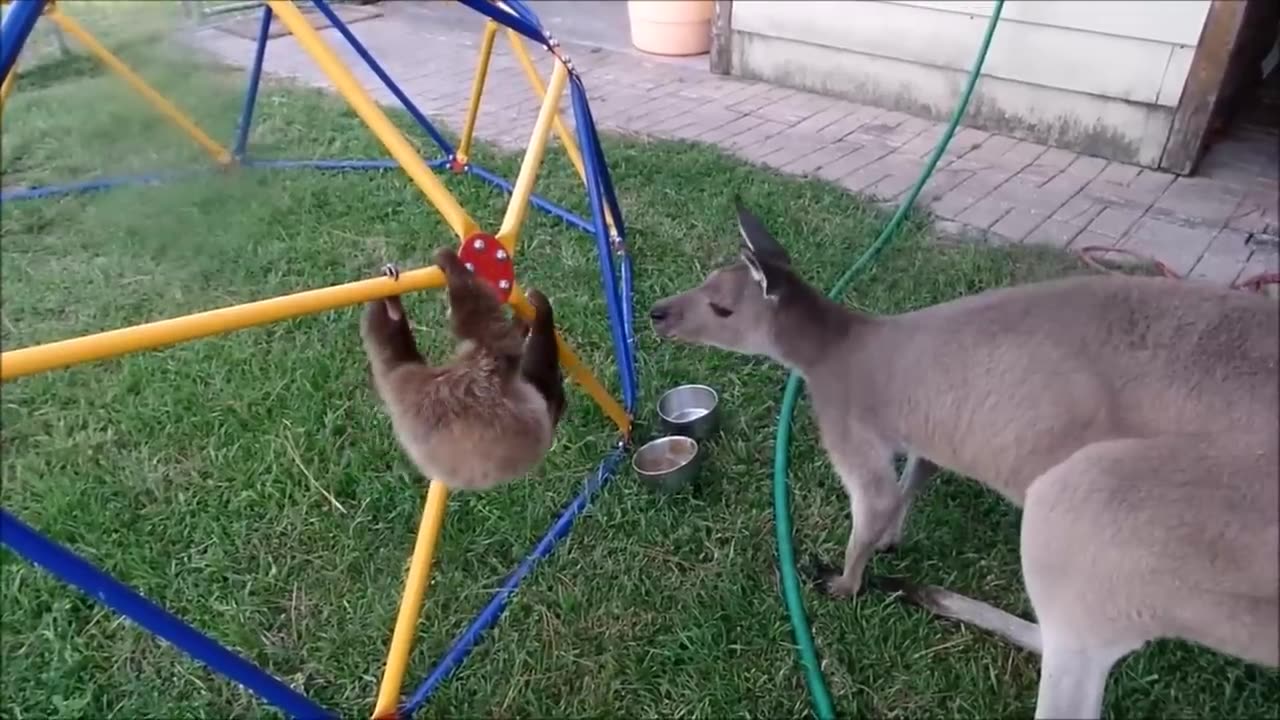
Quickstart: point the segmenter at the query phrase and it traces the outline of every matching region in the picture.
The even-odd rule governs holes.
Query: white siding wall
[[[969,121],[982,127],[1105,156],[1151,165],[1159,161],[1211,0],[1007,0],[986,63]],[[994,2],[953,0],[789,0],[735,0],[732,15],[735,73],[937,117],[946,117],[954,104],[976,54]]]

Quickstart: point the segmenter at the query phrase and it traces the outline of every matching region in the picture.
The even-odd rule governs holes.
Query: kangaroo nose
[[[669,315],[669,311],[664,307],[660,305],[655,305],[649,312],[649,316],[651,320],[656,322],[664,320]]]

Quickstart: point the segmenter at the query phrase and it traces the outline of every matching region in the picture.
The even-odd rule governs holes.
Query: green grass
[[[3,394],[3,505],[220,640],[346,716],[365,715],[376,687],[422,502],[424,486],[397,449],[367,386],[354,307],[299,320],[7,383]],[[424,713],[430,717],[799,716],[809,710],[776,580],[769,483],[772,435],[784,373],[778,367],[716,351],[659,343],[640,326],[644,424],[658,390],[682,381],[710,382],[721,391],[727,416],[698,485],[678,496],[656,497],[626,472],[603,493],[556,552],[525,582],[500,623]],[[218,173],[172,185],[4,205],[0,340],[6,350],[213,307],[368,277],[387,259],[416,266],[452,237],[401,173]],[[608,140],[606,149],[627,217],[636,264],[638,317],[655,299],[691,286],[736,249],[730,198],[737,191],[776,229],[809,279],[824,289],[873,237],[885,218],[835,187],[775,176],[698,145]],[[250,717],[275,715],[244,692],[6,551],[0,555],[0,691],[4,717]],[[850,604],[810,595],[807,602],[838,710],[846,716],[985,717],[1029,715],[1035,696],[1036,661],[980,633],[937,621],[873,594]],[[575,391],[555,452],[534,476],[491,494],[456,496],[451,506],[407,685],[415,684],[572,495],[615,439],[599,411]],[[200,152],[129,99],[117,80],[68,64],[34,88],[20,84],[4,115],[4,183],[20,184],[200,162]],[[1016,561],[1017,512],[973,483],[946,478],[921,497],[899,554],[876,559],[873,570],[906,573],[1027,612]],[[1266,717],[1280,700],[1280,677],[1179,643],[1162,643],[1127,660],[1112,679],[1107,705],[1112,716]],[[1047,251],[933,246],[917,220],[852,291],[851,303],[875,311],[905,310],[1006,283],[1081,270],[1073,260]],[[617,388],[591,240],[535,213],[527,226],[520,276],[550,295],[568,335],[611,388]],[[348,158],[381,154],[355,116],[324,93],[276,87],[265,90],[254,144],[265,155]],[[846,501],[804,418],[798,424],[792,476],[798,549],[837,560],[848,528]],[[228,137],[237,111],[240,75],[151,58],[135,48],[138,66],[220,137]],[[449,185],[487,228],[499,222],[505,200],[476,180],[449,178]],[[446,347],[438,295],[408,300],[424,346],[438,354]],[[556,155],[543,171],[539,191],[580,210],[585,206],[570,167]],[[481,148],[481,162],[513,178],[520,159]]]

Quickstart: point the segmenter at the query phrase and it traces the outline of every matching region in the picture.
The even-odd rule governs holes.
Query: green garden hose
[[[791,424],[802,378],[792,371],[785,387],[775,440],[773,491],[777,550],[784,598],[815,714],[821,720],[833,720],[834,708],[820,665],[801,596],[798,575],[795,562],[788,494],[788,452]],[[852,279],[869,264],[890,241],[937,165],[967,108],[991,43],[1001,13],[1004,0],[996,0],[983,40],[959,102],[943,135],[934,149],[923,171],[878,238],[842,275],[829,293],[830,298],[838,298],[843,293]]]

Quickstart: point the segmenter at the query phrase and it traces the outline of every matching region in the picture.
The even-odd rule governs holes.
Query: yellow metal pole
[[[401,273],[398,281],[381,277],[282,296],[0,353],[0,382],[49,371],[119,356],[339,308],[393,295],[442,287],[445,277],[435,265]],[[593,398],[624,433],[629,431],[630,421],[622,407],[614,400],[561,336],[558,345],[558,354],[567,374]],[[536,312],[517,284],[509,302],[522,317],[531,320]]]
[[[8,75],[0,86],[0,108],[2,108],[4,103],[12,91],[16,82],[17,70],[15,62]]]
[[[324,41],[291,0],[266,0],[276,17],[284,24],[344,98],[405,171],[460,239],[464,239],[479,229],[474,221],[428,167],[419,154],[359,83],[349,69]]]
[[[6,352],[0,354],[0,381],[159,347],[334,309],[400,293],[441,287],[444,283],[443,273],[435,265],[401,273],[398,282],[385,276],[233,306]]]
[[[563,63],[557,62],[554,69],[528,144],[497,238],[513,254],[525,219],[538,172],[544,156],[552,123],[568,77],[568,71]]]
[[[131,69],[102,45],[76,21],[51,5],[46,8],[46,16],[63,31],[77,40],[100,61],[119,76],[163,115],[185,132],[219,164],[229,164],[232,159],[231,153],[210,137],[179,109],[149,85]]]
[[[562,366],[571,379],[578,383],[589,396],[600,406],[602,410],[616,425],[624,436],[629,436],[631,428],[631,420],[624,408],[617,401],[603,386],[588,367],[580,360],[561,334],[557,333],[558,357]],[[536,311],[517,283],[513,288],[508,302],[523,319],[531,321],[536,316]]]
[[[522,37],[515,31],[507,29],[507,37],[533,91],[539,97],[545,97],[546,89],[526,48]],[[558,111],[553,118],[553,127],[580,179],[586,184],[585,169],[582,157],[575,138],[564,123]],[[611,213],[606,206],[605,210],[607,226],[612,233],[616,231]]]
[[[469,106],[462,134],[456,152],[456,158],[459,163],[466,164],[469,158],[475,125],[477,120],[479,108],[498,26],[494,20],[488,20],[485,25],[479,59],[474,76]]]
[[[536,96],[541,98],[546,96],[546,89],[520,35],[513,30],[507,29],[506,34],[517,59],[521,66],[532,89]],[[585,183],[585,171],[581,154],[573,138],[563,123],[557,109],[553,120],[554,128],[559,138],[565,147],[565,151],[579,176]]]
[[[395,624],[385,667],[372,718],[391,718],[395,716],[404,677],[427,586],[430,580],[436,545],[443,525],[449,489],[434,479],[430,484]]]

